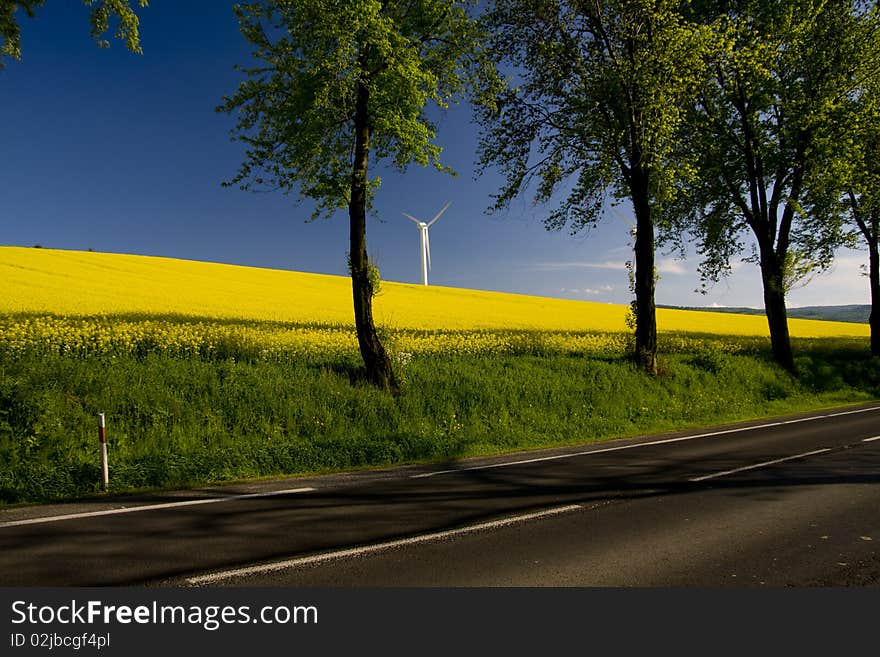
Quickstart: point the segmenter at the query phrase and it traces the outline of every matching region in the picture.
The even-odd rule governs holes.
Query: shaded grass
[[[714,349],[708,339],[698,351],[664,353],[661,377],[647,378],[623,355],[568,355],[543,352],[470,356],[416,356],[398,366],[405,388],[395,399],[357,382],[358,362],[352,359],[305,363],[264,361],[255,359],[180,357],[158,354],[74,358],[50,353],[0,354],[0,502],[11,503],[81,497],[100,491],[96,413],[107,414],[111,491],[182,487],[250,477],[320,472],[444,459],[570,444],[779,414],[877,398],[880,384],[880,364],[869,357],[862,341],[825,339],[796,341],[800,376],[796,379],[771,363],[767,353],[752,341],[741,352]]]

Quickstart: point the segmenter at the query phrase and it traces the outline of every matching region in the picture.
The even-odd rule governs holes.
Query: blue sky
[[[235,174],[242,157],[242,146],[229,140],[232,118],[214,111],[224,95],[233,93],[242,77],[233,67],[247,62],[250,53],[226,0],[157,0],[140,12],[143,55],[130,54],[118,40],[101,50],[88,37],[88,11],[79,1],[49,2],[32,21],[21,16],[23,58],[0,73],[0,123],[3,127],[2,203],[0,207],[0,244],[141,254],[344,275],[348,239],[347,216],[341,212],[328,221],[308,222],[312,206],[279,193],[254,194],[220,186]],[[368,249],[387,281],[420,282],[419,233],[401,212],[429,219],[449,200],[453,205],[431,229],[431,284],[627,304],[630,297],[624,263],[628,258],[629,208],[620,205],[594,230],[578,236],[544,230],[541,219],[546,210],[525,198],[515,201],[508,212],[490,217],[485,212],[500,180],[492,171],[475,180],[474,163],[478,133],[467,107],[454,107],[439,118],[438,142],[445,147],[444,160],[459,173],[458,178],[413,166],[404,176],[391,170],[378,170],[384,181],[375,203],[379,216],[368,223]],[[697,294],[696,258],[680,261],[659,253],[658,304],[762,306],[760,282],[754,264],[737,265],[735,274],[705,295]],[[859,273],[864,254],[850,251],[840,257],[832,273],[820,276],[790,296],[790,305],[868,303],[867,280]]]

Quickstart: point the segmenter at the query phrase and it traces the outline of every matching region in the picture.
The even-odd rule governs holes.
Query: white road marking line
[[[880,409],[880,407],[870,407],[872,408],[854,410],[850,411],[840,412],[829,414],[821,417],[834,417],[846,415],[855,414],[866,412],[873,411]]]
[[[104,510],[34,518],[12,521],[0,522],[0,528],[47,523],[68,520],[101,516],[131,513],[171,508],[191,506],[265,497],[278,496],[297,493],[312,492],[316,488],[308,487],[298,488],[267,492],[226,496],[222,497],[145,505]]]
[[[862,443],[863,442],[871,442],[875,441],[880,440],[880,436],[876,436],[874,437],[863,439]]]
[[[409,478],[425,478],[440,475],[468,471],[489,469],[519,465],[554,460],[565,459],[588,455],[632,449],[647,446],[671,443],[718,435],[774,426],[781,424],[777,422],[758,426],[726,430],[653,441],[621,446],[582,451],[580,452],[527,459],[489,465],[437,471],[413,475]]]
[[[639,443],[635,444],[581,451],[574,453],[564,454],[479,466],[428,472],[409,476],[414,479],[431,477],[440,475],[513,466],[546,461],[573,458],[583,456],[664,444],[697,439],[726,434],[743,432],[794,423],[812,421],[825,418],[880,410],[880,407],[872,407],[867,409],[813,416],[792,420],[767,423],[763,424],[704,433],[674,438]]]
[[[782,422],[783,425],[790,424],[799,423],[816,419],[815,417],[807,417],[805,418],[795,419]],[[817,416],[820,417],[826,417],[824,416]]]
[[[426,534],[375,544],[323,553],[310,556],[240,568],[187,578],[186,582],[192,586],[209,585],[220,581],[238,577],[262,574],[322,563],[346,558],[366,555],[401,547],[431,542],[484,530],[500,528],[533,520],[562,514],[586,508],[583,504],[573,504],[531,513],[519,515],[460,528]]]
[[[742,467],[689,479],[690,482],[698,482],[729,475],[741,472],[755,469],[784,462],[802,458],[831,451],[831,448],[825,448],[796,455],[773,460]]]

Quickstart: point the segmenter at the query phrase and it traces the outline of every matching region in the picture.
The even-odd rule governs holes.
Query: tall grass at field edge
[[[508,354],[414,356],[397,365],[404,382],[403,393],[395,399],[357,382],[357,358],[304,363],[171,356],[159,354],[73,358],[50,352],[0,356],[0,503],[39,502],[98,494],[100,478],[95,419],[100,411],[107,416],[112,492],[192,486],[242,478],[311,473],[447,459],[588,442],[785,413],[877,398],[880,384],[880,363],[867,357],[864,345],[822,340],[801,344],[797,379],[776,366],[763,349],[731,353],[710,348],[664,354],[662,376],[647,379],[624,355]]]

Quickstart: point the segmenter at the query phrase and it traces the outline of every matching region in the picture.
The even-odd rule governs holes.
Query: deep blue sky
[[[0,206],[0,244],[143,254],[333,274],[346,274],[347,218],[343,212],[329,220],[307,222],[312,206],[279,193],[254,194],[220,186],[236,172],[242,156],[242,144],[229,142],[233,118],[213,111],[224,95],[231,94],[242,78],[233,65],[247,63],[250,54],[231,11],[231,0],[156,0],[140,12],[143,55],[133,55],[112,38],[110,49],[99,49],[88,36],[88,10],[77,0],[51,1],[31,21],[21,15],[23,58],[0,73],[0,123],[2,127],[2,202]],[[440,117],[438,138],[446,162],[460,173],[457,178],[414,166],[404,175],[385,169],[376,205],[381,220],[369,220],[367,246],[387,281],[420,282],[418,231],[401,213],[430,218],[448,200],[453,204],[431,230],[432,284],[618,303],[630,301],[623,262],[628,258],[628,207],[619,206],[590,234],[573,237],[566,232],[547,232],[540,221],[545,210],[522,198],[505,214],[488,217],[485,212],[500,179],[491,173],[473,178],[477,134],[467,107],[455,107]],[[753,265],[744,264],[728,282],[717,285],[708,296],[694,294],[696,259],[679,262],[660,254],[658,302],[682,305],[762,305],[760,287]],[[823,276],[790,296],[791,305],[867,303],[867,281],[857,274],[862,254],[848,254],[839,260],[835,274]]]

